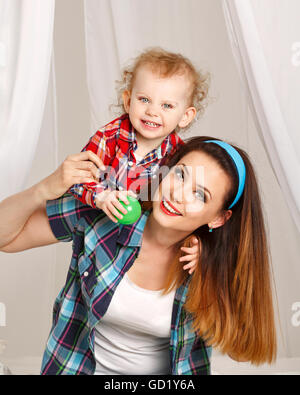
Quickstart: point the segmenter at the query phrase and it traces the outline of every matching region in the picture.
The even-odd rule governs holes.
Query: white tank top
[[[103,375],[107,374],[116,375],[120,374],[129,375],[158,375],[170,373],[169,347],[170,337],[171,319],[175,290],[163,296],[161,290],[155,291],[142,288],[133,283],[126,273],[116,289],[107,311],[95,328],[95,352],[96,366],[95,375]]]

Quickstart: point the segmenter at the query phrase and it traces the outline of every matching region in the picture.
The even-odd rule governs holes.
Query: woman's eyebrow
[[[211,199],[212,199],[212,196],[210,191],[205,187],[199,184],[197,184],[197,187],[201,188],[209,194]],[[189,177],[190,174],[188,168],[188,166],[187,166],[183,163],[180,164],[184,167],[184,170]]]

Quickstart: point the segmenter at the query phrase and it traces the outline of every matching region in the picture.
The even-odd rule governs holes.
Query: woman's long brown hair
[[[232,216],[225,224],[209,233],[207,225],[200,227],[189,237],[183,241],[181,245],[188,246],[192,237],[196,235],[201,243],[200,259],[190,281],[184,309],[194,317],[194,329],[208,344],[219,348],[221,352],[226,353],[235,359],[249,361],[254,364],[271,363],[276,358],[276,336],[271,283],[270,263],[263,215],[259,191],[254,171],[246,152],[233,145],[243,158],[246,168],[246,179],[244,191],[239,201],[232,209]],[[197,151],[204,152],[212,157],[229,176],[232,181],[231,189],[225,198],[222,210],[226,210],[234,199],[238,186],[238,176],[234,165],[230,157],[223,148],[213,143],[204,143],[205,140],[214,140],[214,138],[206,136],[191,138],[186,144],[177,151],[167,163],[170,169],[182,158],[190,152]],[[179,252],[171,267],[165,287],[165,293],[171,291],[174,287],[178,287],[186,281],[188,274],[182,268]],[[149,204],[144,201],[143,208],[149,208]]]

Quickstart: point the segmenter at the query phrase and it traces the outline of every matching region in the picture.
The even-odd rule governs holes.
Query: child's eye
[[[144,103],[148,103],[150,101],[148,99],[144,97],[140,97],[139,100]]]
[[[165,109],[172,109],[173,107],[171,104],[165,103],[163,105],[164,110]]]

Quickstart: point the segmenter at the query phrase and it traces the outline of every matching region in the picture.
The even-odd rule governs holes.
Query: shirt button
[[[153,176],[153,179],[156,179],[157,177],[157,175],[155,173]]]
[[[133,162],[131,161],[129,161],[128,164],[129,166],[133,166]]]
[[[86,277],[90,274],[87,272],[88,271],[84,272],[84,276]]]

